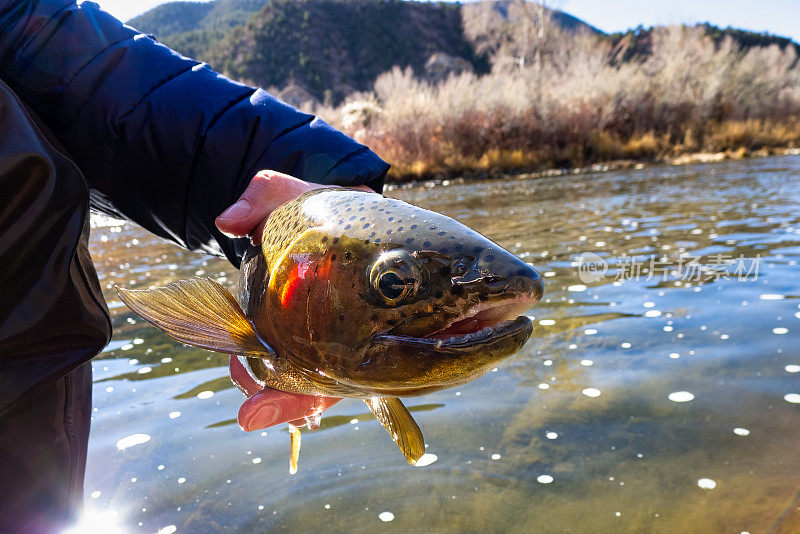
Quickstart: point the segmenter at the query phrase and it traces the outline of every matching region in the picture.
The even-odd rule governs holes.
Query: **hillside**
[[[292,89],[282,97],[298,106],[311,98],[336,103],[351,93],[371,90],[376,77],[396,66],[412,68],[417,76],[436,81],[443,79],[450,72],[473,71],[480,74],[487,73],[498,57],[522,65],[530,51],[558,41],[557,32],[592,34],[609,43],[614,64],[646,61],[652,54],[652,35],[658,28],[636,28],[623,33],[607,35],[569,14],[546,8],[533,1],[513,0],[487,0],[467,3],[390,0],[217,0],[210,2],[174,2],[163,4],[127,22],[184,54],[210,63],[213,67],[234,78],[259,86]],[[774,44],[783,49],[790,45],[800,54],[800,46],[786,38],[706,24],[699,27],[717,45],[729,37],[741,52]],[[542,36],[537,27],[550,28],[550,34]],[[541,50],[533,56],[547,61]]]
[[[721,28],[706,22],[706,23],[698,25],[709,38],[718,46],[728,37],[742,53],[754,47],[767,47],[776,44],[781,50],[791,46],[800,57],[800,45],[787,38],[764,33],[755,32],[728,27]],[[625,32],[612,33],[607,36],[613,47],[615,62],[622,63],[645,60],[652,55],[652,34],[658,28],[638,26]]]
[[[210,50],[208,61],[231,76],[263,86],[282,86],[294,81],[319,98],[329,96],[337,100],[352,92],[370,88],[376,77],[396,65],[409,66],[420,73],[431,53],[438,52],[463,58],[476,66],[482,64],[462,32],[460,5],[448,3],[421,3],[392,0],[379,2],[372,0],[274,0],[244,26],[237,29]]]
[[[246,21],[264,7],[268,0],[217,0],[209,2],[171,2],[160,5],[126,22],[130,25],[153,35],[160,41],[188,56],[204,59],[211,48],[228,34],[233,28],[244,25]]]
[[[471,22],[480,25],[485,17],[506,25],[513,25],[515,2],[511,0],[477,2],[463,5],[449,2],[426,2],[358,0],[217,0],[209,3],[189,2],[174,2],[162,5],[128,22],[132,26],[155,35],[157,39],[186,55],[207,61],[217,69],[235,78],[265,87],[296,85],[315,98],[339,100],[351,92],[369,90],[376,77],[394,66],[411,66],[417,74],[422,74],[431,55],[438,52],[446,64],[460,61],[460,69],[487,72],[489,65],[488,54],[477,52],[480,39],[486,40],[486,33],[471,34],[463,27]],[[568,31],[586,29],[592,33],[598,31],[578,19],[562,12],[548,10],[554,22]]]

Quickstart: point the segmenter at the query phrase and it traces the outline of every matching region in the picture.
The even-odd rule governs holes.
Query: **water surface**
[[[108,532],[112,526],[127,532],[309,531],[334,532],[796,532],[800,529],[800,204],[800,156],[778,158],[533,179],[520,178],[391,191],[391,195],[455,217],[534,264],[546,277],[546,299],[530,312],[535,318],[535,335],[520,353],[472,384],[406,401],[424,432],[428,452],[438,459],[426,467],[410,467],[361,401],[345,400],[327,411],[320,430],[304,433],[299,473],[288,476],[288,435],[284,427],[246,434],[234,422],[243,396],[230,384],[224,356],[180,345],[125,309],[111,289],[114,284],[143,288],[197,275],[210,276],[234,289],[238,273],[223,260],[185,252],[129,224],[97,226],[90,246],[111,308],[115,331],[113,343],[94,361],[94,409],[86,485],[87,515]],[[594,277],[580,261],[591,257],[606,275]]]

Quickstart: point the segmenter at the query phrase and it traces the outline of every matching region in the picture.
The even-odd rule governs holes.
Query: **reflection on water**
[[[287,529],[362,532],[380,529],[454,532],[798,532],[800,525],[800,276],[800,157],[779,158],[537,179],[518,179],[392,191],[393,195],[458,218],[540,268],[547,283],[546,299],[531,311],[537,325],[533,338],[521,352],[475,383],[408,401],[426,437],[430,466],[409,468],[383,430],[358,400],[345,400],[326,412],[321,431],[305,433],[299,474],[287,475],[288,438],[283,427],[247,434],[233,424],[242,397],[226,377],[226,357],[180,345],[143,322],[118,302],[112,284],[138,288],[203,274],[234,288],[238,273],[223,261],[184,252],[129,225],[100,225],[93,230],[92,250],[113,316],[115,340],[95,361],[94,413],[86,487],[88,512],[116,521],[129,531],[154,532],[173,525],[178,532]],[[587,256],[602,269],[585,271]]]

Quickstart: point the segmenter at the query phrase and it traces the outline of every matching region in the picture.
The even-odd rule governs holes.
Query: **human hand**
[[[276,171],[262,170],[253,177],[247,188],[235,204],[226,209],[216,220],[216,226],[222,233],[231,237],[243,237],[250,235],[255,242],[260,242],[261,235],[267,218],[272,211],[282,204],[310,190],[331,186],[310,183]],[[358,186],[354,188],[370,192],[374,192],[366,186]]]
[[[269,427],[285,422],[297,427],[308,426],[309,430],[319,427],[320,413],[342,399],[330,397],[289,393],[268,388],[261,388],[245,369],[237,356],[231,356],[229,362],[230,375],[234,383],[249,398],[241,405],[237,418],[240,427],[246,431],[251,431]]]

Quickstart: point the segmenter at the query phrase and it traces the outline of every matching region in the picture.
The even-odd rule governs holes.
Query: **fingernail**
[[[252,211],[252,204],[246,199],[241,199],[224,211],[219,217],[219,219],[239,219],[247,217]]]
[[[224,235],[229,238],[242,238],[247,237],[247,234],[241,234],[220,230],[220,232]]]
[[[247,425],[248,429],[253,430],[271,426],[277,423],[282,414],[282,410],[280,406],[276,404],[270,403],[259,408],[250,418]]]

